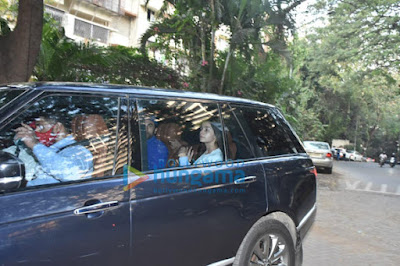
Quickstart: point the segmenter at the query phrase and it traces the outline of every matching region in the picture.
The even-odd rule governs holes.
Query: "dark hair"
[[[220,122],[213,122],[213,120],[206,120],[201,123],[209,122],[210,123],[215,135],[216,139],[216,143],[218,147],[224,153],[223,147],[222,130],[222,124],[221,126]],[[200,143],[200,145],[194,145],[193,147],[195,148],[194,153],[195,151],[195,157],[192,159],[195,160],[201,156],[206,150],[206,147],[204,143]]]
[[[216,142],[217,146],[221,149],[222,152],[223,146],[222,130],[222,126],[219,122],[215,122],[209,121],[213,129],[215,137],[216,137]]]

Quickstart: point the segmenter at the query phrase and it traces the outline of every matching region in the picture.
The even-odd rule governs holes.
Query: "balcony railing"
[[[95,5],[106,9],[116,13],[120,13],[121,9],[121,0],[83,0],[83,1],[91,3]]]
[[[90,23],[79,19],[75,19],[74,30],[74,34],[81,37],[92,40],[107,44],[108,42],[109,34],[109,30],[106,28],[101,27]]]

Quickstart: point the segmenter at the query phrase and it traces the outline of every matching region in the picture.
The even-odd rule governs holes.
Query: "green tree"
[[[46,15],[43,30],[43,37],[38,62],[34,70],[35,79],[39,81],[65,81],[84,82],[107,83],[125,84],[174,88],[178,88],[183,85],[180,77],[175,71],[154,61],[144,56],[136,49],[124,47],[99,47],[90,43],[88,44],[77,43],[65,36],[63,28],[55,21]]]
[[[282,0],[272,1],[257,0],[253,1],[244,0],[226,1],[200,1],[179,0],[175,1],[165,1],[175,6],[175,13],[153,24],[151,28],[142,36],[142,48],[144,52],[148,39],[152,36],[157,36],[157,42],[150,47],[165,51],[166,55],[176,60],[181,60],[189,66],[189,79],[191,84],[201,84],[200,90],[214,92],[221,94],[230,94],[232,84],[226,83],[227,74],[237,67],[231,65],[242,61],[246,57],[248,65],[254,70],[268,58],[276,58],[265,56],[267,47],[276,54],[283,55],[289,59],[286,46],[288,31],[293,28],[293,21],[290,14],[301,1],[286,1]],[[231,33],[229,40],[229,50],[218,53],[214,53],[215,31],[224,25]],[[171,49],[171,43],[178,44]]]
[[[397,114],[399,110],[399,89],[398,56],[400,47],[399,30],[398,31],[400,8],[397,1],[366,0],[368,1],[319,1],[315,7],[320,9],[329,8],[329,17],[324,27],[317,28],[303,40],[299,41],[296,47],[301,47],[300,52],[308,56],[296,58],[302,63],[298,67],[298,74],[297,78],[300,82],[297,93],[301,95],[300,99],[307,99],[294,111],[306,110],[308,114],[316,114],[316,126],[319,122],[321,126],[322,139],[329,141],[333,138],[345,138],[355,142],[358,148],[373,154],[383,142],[376,141],[383,136],[391,136],[392,140],[398,137],[399,118]],[[303,117],[293,113],[301,125],[303,121]],[[304,90],[308,93],[310,97],[305,97]]]

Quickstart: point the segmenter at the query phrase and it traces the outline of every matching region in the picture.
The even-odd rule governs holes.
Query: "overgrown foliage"
[[[183,83],[178,75],[175,71],[148,58],[140,53],[137,49],[124,47],[101,47],[88,43],[77,43],[68,38],[64,35],[63,28],[59,27],[55,21],[47,16],[43,29],[43,37],[39,59],[33,74],[36,80],[41,81],[66,81],[123,84],[161,87],[172,88],[181,88]]]
[[[254,95],[254,91],[262,87],[262,92],[256,94],[260,100],[271,100],[277,89],[281,90],[285,87],[278,85],[283,73],[288,74],[284,66],[282,73],[276,73],[276,69],[271,68],[271,75],[265,76],[261,73],[270,72],[266,69],[276,64],[283,65],[282,59],[286,59],[288,64],[291,64],[287,43],[290,30],[294,29],[291,13],[295,7],[303,1],[299,0],[278,0],[274,1],[252,0],[238,0],[232,1],[218,0],[202,1],[181,0],[165,1],[166,6],[171,5],[175,8],[174,14],[167,16],[159,16],[163,18],[152,25],[142,38],[142,50],[146,51],[145,47],[162,50],[170,60],[181,63],[188,68],[189,85],[191,89],[231,95]],[[221,36],[225,36],[228,46],[226,51],[215,51],[217,29]],[[146,43],[151,36],[156,36],[156,42],[151,44]],[[247,81],[245,86],[240,81]],[[228,76],[239,78],[233,79]]]
[[[297,40],[294,44],[297,62],[302,62],[298,67],[297,77],[300,83],[295,96],[291,100],[296,102],[297,107],[289,110],[292,115],[298,119],[296,125],[304,138],[322,139],[330,142],[334,138],[350,139],[355,145],[356,149],[370,156],[375,156],[383,150],[392,152],[397,151],[396,141],[400,141],[400,118],[399,59],[400,49],[400,6],[398,1],[393,0],[341,1],[319,1],[315,7],[318,11],[329,9],[329,16],[324,27],[317,28],[303,40]]]
[[[15,24],[18,11],[18,5],[15,3],[11,4],[6,0],[0,0],[0,36],[4,36],[9,34],[11,31],[9,24],[11,23]]]

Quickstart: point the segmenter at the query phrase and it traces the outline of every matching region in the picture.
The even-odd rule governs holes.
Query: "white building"
[[[131,47],[138,47],[140,44],[140,39],[143,34],[149,27],[154,18],[155,13],[163,6],[163,0],[150,0],[146,7],[146,0],[45,0],[45,11],[51,14],[57,20],[58,20],[65,29],[66,36],[77,41],[93,41],[101,45],[119,45]]]

